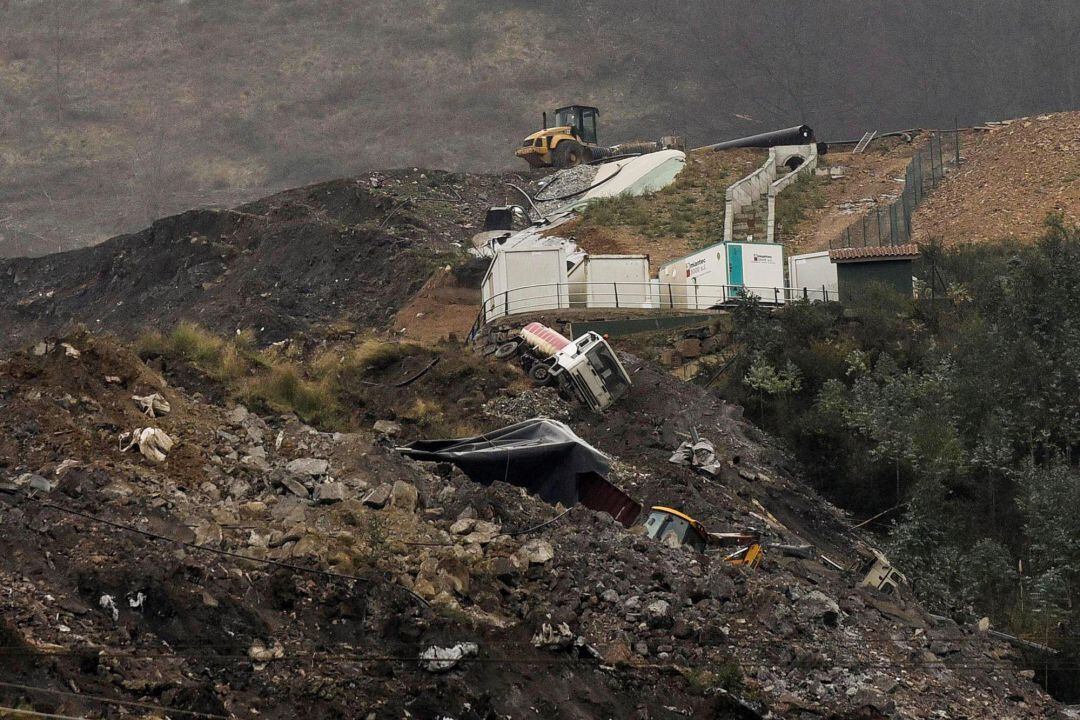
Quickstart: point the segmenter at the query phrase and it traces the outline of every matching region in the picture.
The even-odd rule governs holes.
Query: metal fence
[[[915,210],[929,192],[943,180],[947,172],[959,166],[961,158],[961,143],[959,131],[948,131],[931,133],[928,143],[919,149],[906,168],[903,193],[888,205],[876,207],[845,228],[839,237],[830,240],[830,249],[843,248],[908,244],[912,236],[911,219]]]
[[[571,282],[521,287],[497,294],[483,301],[474,330],[497,318],[519,314],[554,310],[601,309],[640,310],[658,312],[696,311],[722,307],[747,296],[757,297],[764,304],[779,305],[797,300],[814,301],[837,301],[838,297],[835,289],[826,288],[757,287],[738,285],[707,285],[648,282]]]

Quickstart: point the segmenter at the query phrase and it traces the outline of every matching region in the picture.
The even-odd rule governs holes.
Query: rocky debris
[[[538,189],[535,194],[534,200],[540,213],[545,215],[559,209],[574,198],[560,199],[568,195],[576,195],[582,193],[590,188],[598,171],[598,166],[590,165],[578,165],[578,166],[557,171],[538,183]]]
[[[430,672],[440,673],[449,671],[458,665],[463,658],[474,657],[478,654],[479,646],[474,642],[461,642],[449,647],[443,647],[433,646],[423,651],[420,655],[421,667]]]
[[[554,388],[540,387],[513,394],[500,395],[486,402],[482,407],[484,414],[490,417],[514,423],[522,422],[531,418],[542,417],[563,421],[569,420],[573,413],[573,406],[561,397]]]
[[[405,460],[368,433],[320,433],[291,417],[265,416],[194,401],[179,387],[169,389],[173,412],[160,419],[161,428],[184,438],[165,463],[152,465],[118,453],[114,436],[97,428],[130,426],[144,416],[129,398],[136,384],[103,384],[105,375],[132,376],[124,364],[93,364],[101,349],[80,340],[80,359],[31,355],[0,365],[0,457],[13,469],[3,478],[34,474],[55,482],[50,501],[199,545],[287,564],[288,568],[217,556],[123,532],[0,496],[0,587],[0,623],[16,645],[69,647],[75,641],[128,654],[153,653],[136,663],[101,655],[93,674],[59,654],[37,677],[91,689],[100,671],[124,699],[145,698],[148,687],[166,687],[161,702],[195,711],[307,707],[321,713],[363,717],[374,707],[392,717],[468,717],[466,705],[492,717],[521,714],[506,688],[547,714],[553,674],[531,668],[560,652],[558,676],[590,693],[582,717],[668,716],[722,716],[743,694],[776,717],[818,714],[855,717],[867,703],[897,717],[1030,717],[1050,714],[1053,704],[1010,663],[1011,650],[985,632],[935,623],[905,593],[884,597],[816,561],[773,553],[753,572],[680,548],[667,548],[599,513],[580,508],[565,514],[510,483],[477,484],[455,469]],[[846,523],[799,485],[721,401],[628,358],[641,393],[599,422],[581,420],[574,430],[615,458],[613,474],[645,504],[676,504],[718,531],[759,524],[770,542],[812,541],[831,556],[844,558]],[[677,439],[670,419],[688,408],[727,461],[715,477],[666,462]],[[325,459],[335,475],[291,474],[286,466],[294,459]],[[708,673],[727,666],[742,688],[717,707],[722,692]],[[80,362],[96,384],[91,404],[79,400]],[[463,637],[486,650],[483,662],[473,662]],[[308,574],[302,568],[356,576],[361,582]],[[385,656],[417,658],[421,667],[384,661]],[[241,664],[194,649],[212,645]],[[35,363],[66,362],[50,377]],[[702,669],[692,684],[673,668]],[[117,612],[97,604],[107,594]],[[269,470],[243,461],[258,456]]]

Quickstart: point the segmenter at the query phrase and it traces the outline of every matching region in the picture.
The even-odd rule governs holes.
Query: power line
[[[331,571],[307,567],[206,546],[170,537],[106,519],[84,512],[53,503],[26,493],[22,493],[24,499],[35,500],[39,505],[107,526],[153,539],[172,543],[189,549],[256,563],[275,566],[294,571],[312,574],[330,578],[341,579],[367,584],[377,582],[372,579]],[[426,607],[430,606],[428,601],[414,592],[398,584],[381,581],[382,585],[389,585],[407,594]],[[1,491],[16,494],[14,490],[0,490]]]
[[[0,687],[28,692],[56,695],[86,701],[97,702],[135,708],[148,709],[203,718],[211,718],[215,720],[229,720],[227,716],[193,711],[141,702],[116,699],[99,696],[7,682],[0,682]]]

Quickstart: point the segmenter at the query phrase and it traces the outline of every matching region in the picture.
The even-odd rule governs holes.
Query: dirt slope
[[[1040,235],[1043,222],[1049,213],[1061,213],[1069,223],[1080,223],[1080,117],[1079,111],[1019,119],[995,125],[966,153],[967,161],[960,171],[949,176],[944,184],[933,192],[913,216],[913,235],[921,242],[933,239],[949,244],[984,242],[1010,238],[1028,243]]]
[[[791,254],[829,249],[830,242],[840,237],[844,229],[878,206],[887,206],[902,192],[905,168],[915,152],[917,146],[901,140],[885,139],[873,144],[865,153],[853,154],[848,146],[848,152],[831,152],[819,158],[819,169],[831,171],[835,176],[821,177],[822,206],[806,210],[804,219],[788,231],[780,230],[780,239]]]
[[[753,573],[644,538],[605,516],[580,509],[534,531],[560,511],[501,482],[485,489],[449,469],[406,461],[369,433],[321,434],[287,416],[261,417],[192,398],[110,341],[79,334],[55,345],[0,361],[0,480],[17,490],[0,494],[0,583],[16,592],[0,594],[1,666],[5,682],[236,717],[467,718],[764,718],[1008,718],[1053,717],[1057,706],[1018,673],[1013,650],[969,629],[934,621],[905,594],[889,598],[855,587],[853,577],[776,551]],[[797,481],[779,452],[740,419],[738,409],[626,356],[636,386],[623,403],[603,419],[532,390],[500,396],[485,421],[491,428],[546,407],[615,459],[614,479],[640,500],[684,506],[716,531],[758,524],[771,542],[808,542],[842,560],[853,547],[842,516]],[[691,423],[716,444],[725,467],[715,478],[667,463],[672,446]],[[0,687],[0,703],[75,715],[105,713],[107,702]],[[144,425],[159,426],[179,442],[162,464],[118,450],[117,433]],[[208,547],[294,565],[287,568],[197,551],[101,525],[44,502]],[[475,641],[477,655],[444,672],[431,672],[418,658],[423,649]],[[166,416],[149,420],[136,409],[130,395],[160,391],[173,406]],[[472,388],[442,380],[426,386],[431,396],[447,404]],[[28,498],[26,472],[55,487]],[[505,370],[474,357],[473,372],[499,378]],[[358,580],[311,575],[295,567],[332,571]],[[374,489],[390,493],[391,501],[362,500]]]
[[[289,191],[231,210],[195,210],[159,220],[142,232],[113,239],[92,248],[31,259],[0,260],[0,322],[7,330],[0,346],[9,348],[34,337],[58,333],[76,323],[129,336],[149,328],[168,328],[184,318],[227,333],[250,328],[266,343],[337,321],[381,329],[446,258],[454,257],[492,198],[503,192],[499,178],[424,171],[403,171],[319,184]]]

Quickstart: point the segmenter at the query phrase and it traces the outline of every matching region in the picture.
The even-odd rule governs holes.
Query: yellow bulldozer
[[[543,129],[527,136],[516,152],[517,156],[523,158],[534,168],[566,168],[593,161],[609,154],[608,149],[597,145],[597,133],[599,110],[595,107],[580,105],[571,105],[556,109],[554,116],[554,125],[549,128],[547,122],[547,113],[543,113]]]
[[[598,124],[599,110],[595,107],[575,104],[559,108],[554,112],[554,126],[548,127],[548,114],[543,112],[543,129],[527,136],[516,152],[516,156],[524,159],[534,168],[550,168],[563,169],[598,160],[644,154],[666,149],[684,150],[683,138],[676,136],[666,136],[657,141],[636,141],[610,146],[598,145]]]

